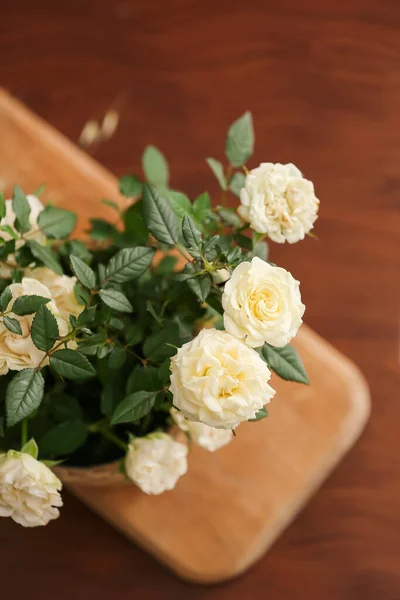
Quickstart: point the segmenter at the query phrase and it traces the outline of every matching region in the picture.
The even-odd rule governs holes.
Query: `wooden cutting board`
[[[133,486],[102,488],[70,484],[69,489],[84,502],[135,542],[141,545],[183,578],[202,583],[219,582],[236,576],[249,567],[267,550],[358,438],[369,416],[370,406],[367,385],[359,370],[346,358],[306,326],[302,326],[294,344],[302,356],[311,381],[310,386],[287,383],[274,376],[271,384],[278,392],[269,406],[269,417],[257,423],[243,424],[237,429],[237,436],[230,445],[213,454],[196,447],[190,451],[188,474],[180,480],[175,490],[156,497],[148,497]],[[5,92],[0,91],[0,189],[9,194],[15,182],[29,193],[44,181],[48,185],[43,197],[79,212],[81,233],[89,216],[113,215],[99,200],[106,197],[124,203],[117,190],[117,181],[109,172]]]

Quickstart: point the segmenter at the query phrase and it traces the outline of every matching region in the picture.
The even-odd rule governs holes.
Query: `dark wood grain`
[[[253,165],[263,161],[295,162],[315,183],[322,204],[316,230],[319,242],[309,239],[294,246],[273,246],[273,255],[301,281],[308,323],[363,368],[372,389],[373,416],[363,438],[267,556],[237,581],[207,589],[182,583],[67,494],[62,519],[41,530],[24,530],[5,518],[0,524],[2,594],[19,600],[34,592],[35,597],[66,599],[182,598],[228,600],[255,598],[284,599],[397,600],[400,596],[400,467],[399,436],[400,407],[398,323],[400,236],[399,198],[400,194],[400,4],[395,0],[267,1],[155,0],[70,0],[66,2],[3,0],[0,4],[0,83],[75,141],[85,121],[116,104],[121,110],[122,124],[115,138],[96,149],[96,158],[117,174],[138,169],[142,148],[151,141],[166,151],[171,163],[174,185],[193,193],[216,188],[202,158],[211,154],[223,157],[222,141],[228,124],[246,109],[254,111],[258,143]]]

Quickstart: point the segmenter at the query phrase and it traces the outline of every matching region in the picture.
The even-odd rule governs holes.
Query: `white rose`
[[[59,512],[57,507],[61,507],[63,503],[59,492],[63,485],[50,469],[28,454],[11,450],[6,453],[0,454],[0,517],[10,517],[24,527],[31,527],[47,525],[50,520],[58,518]]]
[[[278,243],[288,242],[293,243],[303,239],[312,228],[317,216],[320,201],[315,196],[313,183],[303,177],[299,169],[292,164],[281,165],[283,164],[263,163],[257,168],[252,170],[246,177],[245,186],[241,191],[240,198],[242,206],[238,209],[240,216],[249,223],[251,228],[257,232],[267,234],[269,238]]]
[[[32,341],[30,334],[30,330],[34,315],[18,316],[11,312],[7,316],[18,320],[22,330],[22,335],[12,333],[5,326],[3,320],[0,319],[0,375],[4,375],[10,370],[15,370],[19,371],[28,368],[36,367],[41,362],[45,355],[45,353],[37,348]],[[7,308],[9,311],[14,301],[19,297],[25,295],[37,295],[52,299],[50,292],[42,283],[30,278],[24,278],[21,283],[10,284],[9,288],[12,294],[12,298]],[[66,322],[58,316],[57,307],[53,300],[46,305],[55,316],[57,321],[60,336],[65,336],[68,332],[68,326]],[[42,364],[44,365],[48,364],[48,357]],[[72,343],[69,347],[73,347]]]
[[[142,438],[136,438],[130,442],[128,451],[125,458],[125,473],[143,492],[153,495],[157,495],[174,488],[179,478],[187,472],[187,446],[176,441],[166,433],[154,433]]]
[[[59,275],[47,267],[40,267],[32,269],[25,269],[25,276],[37,280],[47,287],[51,295],[57,306],[58,311],[62,319],[68,322],[70,315],[78,316],[84,310],[84,306],[78,303],[74,292],[74,288],[77,282],[77,278],[64,275]]]
[[[188,434],[191,440],[196,444],[211,452],[213,452],[226,445],[232,440],[233,434],[232,430],[228,429],[219,429],[206,425],[202,423],[188,420],[181,412],[174,408],[172,408],[170,413],[177,426],[183,431]]]
[[[234,270],[231,278],[225,285],[222,301],[224,312],[224,327],[230,334],[242,339],[251,347],[260,347],[266,342],[274,346],[281,347],[286,345],[296,334],[301,324],[305,308],[301,301],[299,282],[294,279],[290,273],[282,268],[273,266],[255,256],[251,262],[243,262]]]
[[[174,404],[190,421],[199,421],[211,427],[223,429],[232,429],[241,422],[254,418],[256,413],[272,398],[275,392],[268,384],[271,375],[267,366],[258,353],[227,332],[211,329],[201,330],[196,338],[181,347],[171,361],[171,389]]]
[[[37,222],[39,214],[44,208],[44,207],[40,200],[34,195],[27,195],[26,197],[30,206],[31,210],[29,218],[31,229],[28,233],[24,234],[24,239],[33,239],[44,246],[46,238],[39,228]],[[15,258],[14,255],[9,255],[7,259],[7,265],[1,264],[0,260],[0,279],[9,279],[11,276],[12,268],[16,266]],[[1,225],[7,225],[14,229],[15,214],[12,207],[12,200],[6,200],[6,216],[1,220]],[[9,233],[2,231],[0,235],[5,241],[10,241],[12,238]],[[16,240],[16,249],[19,249],[24,243],[22,240]]]

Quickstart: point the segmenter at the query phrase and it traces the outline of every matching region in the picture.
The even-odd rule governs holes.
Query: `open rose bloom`
[[[257,421],[267,417],[267,404],[277,401],[270,372],[299,383],[309,383],[301,360],[290,344],[300,328],[305,310],[296,276],[269,261],[267,240],[294,243],[312,231],[319,204],[312,185],[295,166],[266,163],[250,169],[254,135],[251,115],[246,113],[228,129],[225,165],[212,158],[207,159],[222,189],[211,197],[205,192],[192,199],[170,187],[168,166],[162,152],[149,145],[142,156],[143,174],[122,177],[119,189],[129,200],[123,210],[111,203],[117,212],[112,222],[93,219],[90,243],[73,238],[77,215],[50,202],[46,207],[35,194],[26,194],[17,184],[8,200],[0,195],[0,515],[26,527],[46,525],[59,516],[61,483],[51,469],[58,461],[69,467],[111,466],[111,471],[124,473],[128,485],[136,485],[143,493],[157,495],[175,488],[190,466],[190,448],[199,445],[204,453],[225,452],[244,427],[257,427]],[[185,257],[184,266],[177,270],[177,253]]]

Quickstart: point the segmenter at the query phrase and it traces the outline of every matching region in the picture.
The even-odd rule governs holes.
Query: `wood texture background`
[[[400,596],[400,500],[398,310],[399,291],[400,99],[400,5],[394,0],[356,0],[256,2],[175,0],[71,0],[63,5],[45,0],[0,0],[0,83],[75,141],[88,117],[100,116],[116,103],[122,113],[122,125],[113,140],[96,150],[96,158],[117,174],[138,170],[141,150],[149,141],[161,147],[170,157],[174,185],[193,193],[216,188],[202,157],[212,154],[222,159],[222,140],[228,124],[248,107],[255,113],[257,144],[254,164],[266,160],[296,163],[315,183],[322,205],[316,231],[320,241],[307,240],[295,246],[274,246],[273,255],[302,281],[308,324],[356,362],[368,377],[373,397],[373,416],[360,442],[276,545],[246,576],[223,586],[204,588],[184,584],[70,497],[66,497],[63,518],[44,530],[26,531],[5,519],[0,524],[2,593],[19,600],[34,592],[46,598],[86,600],[88,596],[118,600],[130,596],[145,600],[159,597],[222,600],[256,598],[283,599],[397,600]]]

